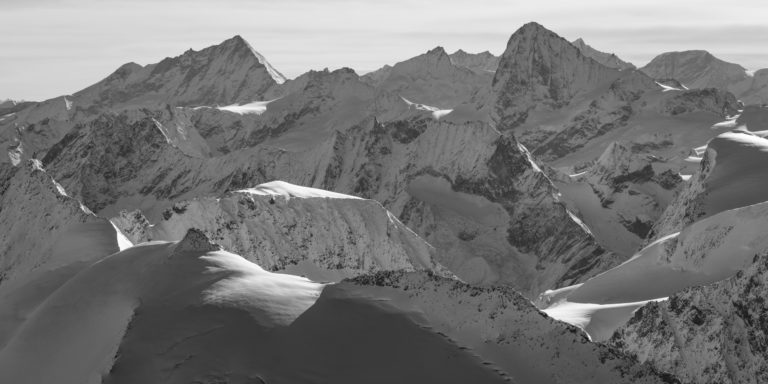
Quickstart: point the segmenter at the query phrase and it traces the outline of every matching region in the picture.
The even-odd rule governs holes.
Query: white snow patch
[[[109,220],[116,233],[117,244],[120,251],[133,247],[134,244],[130,241],[114,223],[113,220]]]
[[[220,107],[216,107],[216,109],[229,112],[236,113],[241,115],[250,114],[260,115],[264,113],[267,109],[268,104],[272,102],[277,99],[266,101],[254,101],[250,103],[240,105],[236,104]]]
[[[600,341],[605,340],[610,337],[615,329],[621,325],[633,314],[635,310],[651,301],[656,301],[667,300],[664,298],[650,300],[626,303],[609,304],[579,303],[566,301],[562,301],[542,311],[552,318],[577,326],[582,329],[587,333],[591,340]]]
[[[453,112],[453,109],[440,109],[436,107],[430,106],[423,104],[415,103],[409,100],[402,96],[399,97],[412,109],[424,111],[431,112],[432,117],[437,120]]]
[[[580,172],[575,174],[570,174],[569,177],[574,178],[580,177],[581,176],[587,173],[587,171],[582,171],[584,172]]]
[[[345,199],[358,199],[362,200],[362,198],[354,196],[319,189],[295,185],[282,181],[273,181],[267,183],[261,184],[253,188],[246,189],[235,191],[242,193],[247,193],[265,196],[283,196],[287,198],[295,197],[298,198],[322,198]]]
[[[662,92],[675,91],[682,91],[688,88],[685,87],[683,88],[678,88],[666,85],[659,82],[656,82],[656,84],[660,86],[662,88]]]
[[[729,119],[715,124],[710,128],[715,129],[724,129],[722,128],[732,129],[737,127],[737,123],[736,119]]]

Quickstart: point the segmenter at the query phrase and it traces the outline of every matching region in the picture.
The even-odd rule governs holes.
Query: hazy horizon
[[[201,0],[152,2],[148,0],[129,1],[117,0],[1,0],[0,9],[5,17],[0,29],[0,99],[41,100],[78,91],[104,78],[124,63],[132,61],[144,65],[181,54],[189,48],[199,50],[239,34],[287,77],[293,78],[311,69],[350,67],[362,73],[421,54],[436,46],[443,46],[449,53],[461,48],[468,52],[489,51],[497,55],[502,53],[510,35],[526,22],[537,21],[570,41],[580,37],[596,49],[614,53],[640,67],[662,52],[703,49],[726,61],[737,63],[750,70],[768,67],[768,26],[761,19],[768,7],[757,1],[740,2],[737,7],[722,3],[648,0],[641,3],[595,0],[572,4],[549,5],[492,0],[477,0],[473,9],[456,0],[415,2],[400,0],[385,2],[338,0],[316,2],[297,0],[274,2],[235,0],[213,2]]]

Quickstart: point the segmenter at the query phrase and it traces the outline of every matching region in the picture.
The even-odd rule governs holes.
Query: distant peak
[[[662,53],[660,57],[670,56],[674,56],[695,57],[697,56],[702,57],[715,57],[711,53],[705,50],[688,50],[684,51],[673,51]]]
[[[442,46],[438,46],[432,49],[427,52],[427,55],[437,55],[441,56],[446,55],[447,57],[447,53],[445,50]]]
[[[525,24],[518,29],[514,34],[521,33],[531,33],[546,32],[554,34],[553,32],[542,25],[536,22],[531,21]]]
[[[220,246],[214,243],[200,230],[195,228],[191,228],[187,232],[183,239],[177,244],[175,249],[174,254],[185,252],[211,252],[221,250]]]
[[[535,22],[529,22],[521,27],[512,34],[508,43],[526,41],[530,44],[536,41],[549,40],[547,41],[556,40],[562,40],[570,45],[572,44],[554,32]]]
[[[226,40],[219,45],[219,47],[230,47],[235,51],[246,51],[253,55],[267,70],[270,75],[278,84],[282,84],[287,80],[285,76],[274,68],[266,59],[263,55],[254,49],[242,36],[238,34],[229,39]]]

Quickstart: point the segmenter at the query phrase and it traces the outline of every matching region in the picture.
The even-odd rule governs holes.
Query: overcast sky
[[[215,0],[0,0],[0,98],[38,100],[75,92],[105,77],[122,64],[131,61],[147,64],[180,54],[190,48],[198,50],[239,34],[286,76],[294,77],[310,69],[350,67],[363,72],[412,57],[440,44],[450,52],[460,48],[472,52],[488,50],[498,55],[502,52],[510,35],[525,22],[536,21],[571,41],[581,36],[595,48],[613,53],[640,66],[659,53],[672,50],[705,49],[725,60],[738,63],[751,70],[768,67],[768,4],[763,0],[713,1],[646,0],[642,1],[610,0],[571,1],[507,0]]]

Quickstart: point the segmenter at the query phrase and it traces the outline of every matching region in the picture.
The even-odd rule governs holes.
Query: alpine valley
[[[289,80],[240,36],[148,65],[126,63],[97,83],[76,92],[40,102],[3,101],[0,110],[0,383],[607,383],[766,383],[768,374],[768,69],[752,72],[700,50],[663,53],[641,68],[580,39],[570,41],[532,21],[513,32],[500,56],[432,48],[422,54],[361,75],[350,68],[310,71]]]

